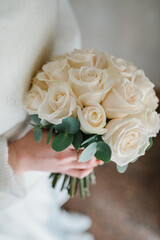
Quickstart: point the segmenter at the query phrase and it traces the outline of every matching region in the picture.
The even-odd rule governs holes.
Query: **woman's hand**
[[[61,152],[57,152],[52,149],[51,146],[46,144],[47,140],[47,131],[43,131],[43,135],[42,139],[40,143],[35,142],[33,135],[33,131],[30,131],[27,135],[20,139],[16,141],[9,144],[9,163],[12,167],[16,175],[24,172],[33,170],[42,171],[56,172],[60,173],[64,173],[73,177],[82,178],[86,176],[92,172],[93,168],[99,165],[101,165],[104,163],[102,161],[98,160],[94,157],[89,161],[85,163],[78,162],[78,158],[81,151],[78,155],[77,152],[72,146]]]

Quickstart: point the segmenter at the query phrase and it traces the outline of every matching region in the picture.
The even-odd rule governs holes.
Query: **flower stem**
[[[56,185],[62,174],[58,173],[57,172],[54,176],[52,183],[52,187],[55,188]]]
[[[89,183],[89,175],[85,177],[84,180],[84,189],[88,197],[89,195],[90,197]]]
[[[66,174],[64,177],[63,183],[61,189],[61,191],[65,188],[67,187],[65,186],[67,181],[69,178],[68,174],[67,176]]]
[[[86,178],[80,179],[73,177],[71,177],[67,175],[64,176],[63,182],[61,188],[61,190],[65,189],[68,190],[68,193],[71,197],[72,198],[75,196],[78,188],[78,186],[80,190],[80,194],[81,198],[85,198],[85,196],[90,196],[90,192],[89,187],[90,184],[95,184],[96,182],[96,178],[94,172],[92,172],[92,173],[85,177]],[[63,174],[57,173],[53,173],[49,176],[52,178],[53,178],[52,183],[52,187],[55,188],[57,184],[58,181],[62,175]]]
[[[85,198],[85,194],[84,185],[84,178],[79,180],[80,184],[80,194],[82,198]]]
[[[94,171],[89,175],[89,179],[91,183],[92,184],[94,184],[92,185],[96,184],[96,177],[94,173]]]
[[[76,185],[76,183],[77,179],[75,177],[71,177],[70,186],[69,193],[72,199],[75,195]]]

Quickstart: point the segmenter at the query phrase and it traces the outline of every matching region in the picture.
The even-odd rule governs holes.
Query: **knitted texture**
[[[27,114],[23,107],[23,97],[28,89],[30,84],[30,81],[34,74],[40,67],[43,64],[49,59],[53,49],[53,45],[56,27],[57,9],[56,0],[47,0],[49,1],[41,0],[37,1],[27,0],[21,1],[17,0],[15,1],[5,0],[0,7],[0,27],[1,31],[0,44],[0,73],[1,71],[0,80],[0,208],[11,203],[16,199],[25,196],[25,190],[22,176],[15,176],[11,167],[8,163],[8,149],[7,142],[14,139],[15,134],[21,134],[21,131],[17,130],[17,125],[26,121]]]

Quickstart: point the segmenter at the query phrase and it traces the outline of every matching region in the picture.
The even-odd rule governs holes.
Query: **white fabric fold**
[[[64,53],[72,51],[75,48],[81,49],[81,36],[79,27],[73,11],[71,6],[67,0],[59,0],[58,3],[58,11],[57,26],[57,30],[55,38],[54,48],[53,55],[57,55],[64,54]]]
[[[25,193],[25,190],[23,186],[23,178],[19,175],[20,176],[15,176],[13,170],[9,164],[8,163],[8,150],[7,139],[4,137],[0,137],[0,180],[0,208],[6,206],[12,201],[14,202],[17,198],[24,197]]]
[[[14,139],[19,138],[20,135],[23,135],[24,128],[23,126],[26,120],[27,114],[23,107],[23,97],[29,86],[31,78],[34,74],[51,56],[53,50],[54,40],[56,34],[57,14],[57,0],[14,0],[16,1],[6,0],[0,3],[0,74],[0,152],[0,207],[2,208],[12,203],[25,195],[26,189],[24,181],[23,182],[24,176],[15,176],[11,167],[8,163],[8,149],[7,142]]]

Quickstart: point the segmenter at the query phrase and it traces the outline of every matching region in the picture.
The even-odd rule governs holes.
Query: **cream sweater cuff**
[[[12,201],[12,199],[19,198],[23,197],[25,195],[25,191],[23,179],[23,176],[15,176],[13,171],[11,167],[8,163],[8,149],[7,140],[5,137],[1,136],[0,137],[0,204],[2,203],[1,201],[2,197],[5,201],[5,197],[4,197],[6,194],[6,197],[10,196],[10,200]]]

